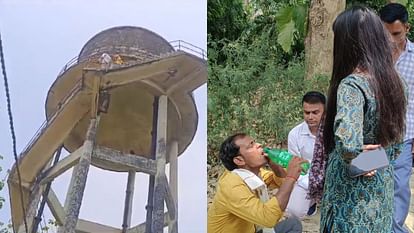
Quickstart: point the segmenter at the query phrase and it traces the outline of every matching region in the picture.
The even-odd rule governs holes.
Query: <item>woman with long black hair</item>
[[[372,10],[364,7],[353,7],[341,13],[336,19],[333,25],[334,39],[334,52],[333,71],[328,94],[328,101],[323,138],[325,150],[328,155],[328,160],[321,209],[321,232],[330,232],[387,233],[391,232],[393,207],[393,169],[391,165],[364,176],[350,177],[348,164],[361,153],[368,144],[380,145],[385,148],[388,157],[390,161],[394,160],[400,151],[405,127],[406,100],[404,83],[395,70],[392,58],[389,36],[380,19]]]

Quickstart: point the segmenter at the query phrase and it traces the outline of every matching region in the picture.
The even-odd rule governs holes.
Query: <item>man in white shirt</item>
[[[104,52],[98,60],[99,61],[101,65],[101,69],[105,70],[106,71],[111,68],[113,62],[111,56],[109,54],[105,53]]]
[[[305,94],[302,100],[304,119],[304,121],[295,127],[289,132],[288,139],[288,150],[291,154],[296,155],[305,159],[311,163],[313,156],[315,137],[323,114],[324,116],[326,99],[322,93],[315,91],[310,91]],[[312,215],[316,213],[316,203],[311,203],[311,200],[307,198],[309,177],[308,175],[301,176],[296,183],[291,195],[286,212],[290,215],[292,215],[302,219],[307,215]]]

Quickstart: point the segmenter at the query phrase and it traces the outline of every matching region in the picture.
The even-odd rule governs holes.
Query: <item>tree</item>
[[[308,17],[308,33],[305,40],[305,49],[306,71],[306,79],[310,79],[318,75],[325,75],[330,76],[332,71],[333,53],[333,38],[332,25],[335,19],[345,8],[346,0],[315,0],[311,2]]]
[[[325,75],[330,76],[332,71],[333,53],[333,38],[332,25],[336,17],[345,9],[345,5],[351,6],[352,5],[364,5],[378,11],[384,5],[391,2],[396,2],[406,6],[409,12],[410,18],[410,23],[412,24],[414,20],[412,16],[414,15],[414,5],[412,2],[405,0],[370,0],[366,1],[350,0],[347,1],[343,0],[315,0],[310,3],[308,18],[308,32],[305,41],[306,78],[309,79],[319,75]],[[413,39],[413,32],[410,33],[408,38]]]
[[[226,39],[232,41],[237,39],[240,35],[244,29],[247,24],[247,15],[244,9],[242,0],[208,0],[207,11],[207,24],[208,34],[210,35],[212,40],[217,41],[222,39]]]
[[[280,8],[276,15],[276,19],[279,31],[278,42],[282,47],[285,52],[290,52],[292,46],[295,42],[295,37],[300,40],[303,39],[306,32],[306,24],[307,4],[298,4],[293,6],[287,6]]]
[[[57,223],[55,220],[49,219],[48,218],[47,222],[42,222],[44,223],[40,225],[38,232],[39,233],[57,232]],[[2,168],[0,165],[0,211],[3,207],[5,202],[5,198],[1,195],[1,191],[3,190],[5,183],[6,176],[2,174]],[[10,222],[6,223],[0,221],[0,233],[11,233],[13,232],[12,227],[10,220],[8,221]],[[0,154],[0,162],[3,158]]]
[[[0,196],[0,208],[1,210],[5,201],[4,197]],[[0,190],[1,192],[4,186],[4,181],[2,178],[0,181]],[[0,166],[0,177],[1,175],[2,169]],[[0,160],[4,159],[3,158],[0,154]]]
[[[0,233],[7,233],[11,232],[11,225],[9,224],[4,223],[0,221]],[[1,178],[3,179],[0,179],[0,194],[2,190],[3,190],[5,182],[5,178]],[[2,209],[5,202],[5,198],[2,196],[0,196],[0,210]],[[3,177],[2,172],[2,167],[0,167],[0,177]],[[0,160],[4,159],[3,158],[0,154]]]

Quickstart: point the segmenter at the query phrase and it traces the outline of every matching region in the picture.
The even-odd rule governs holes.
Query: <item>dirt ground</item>
[[[318,210],[317,214],[313,216],[305,218],[302,222],[303,228],[303,232],[306,233],[318,233],[319,231],[320,212]],[[406,225],[410,232],[410,233],[414,233],[414,173],[411,177],[410,184],[412,196],[411,195],[410,211],[406,221]],[[208,202],[209,204],[212,200],[212,194],[214,193],[214,189],[216,181],[219,175],[222,172],[221,169],[213,168],[213,169],[209,171],[208,194],[209,192],[208,198]]]

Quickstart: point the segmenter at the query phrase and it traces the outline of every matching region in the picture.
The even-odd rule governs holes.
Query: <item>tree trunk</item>
[[[306,69],[306,79],[311,79],[318,75],[326,75],[330,76],[332,71],[333,57],[333,39],[332,24],[335,19],[345,8],[346,0],[311,0],[308,17],[308,32],[305,41]]]

